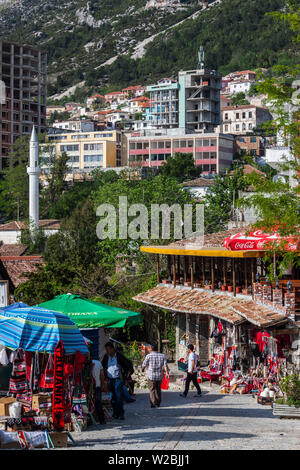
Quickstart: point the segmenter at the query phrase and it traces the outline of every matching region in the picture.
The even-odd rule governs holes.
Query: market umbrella
[[[12,349],[23,348],[25,351],[54,353],[55,348],[60,340],[62,340],[66,354],[73,354],[79,351],[84,354],[88,353],[88,349],[81,333],[75,324],[71,319],[60,313],[39,307],[15,307],[14,304],[0,310],[0,344]]]
[[[39,304],[41,307],[48,308],[68,315],[76,324],[80,328],[99,328],[103,327],[118,328],[122,328],[126,325],[133,326],[140,324],[142,321],[142,314],[92,301],[78,295],[68,294],[63,294],[65,295],[57,296],[52,300]]]
[[[233,235],[224,239],[223,246],[228,249],[233,251],[246,250],[265,250],[274,245],[274,243],[279,246],[283,242],[285,243],[284,248],[288,251],[299,251],[299,240],[294,237],[282,237],[275,231],[271,234],[265,233],[261,230],[256,230],[247,234],[242,232]]]

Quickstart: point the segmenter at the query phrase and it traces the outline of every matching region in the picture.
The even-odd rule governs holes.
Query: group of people
[[[132,362],[124,356],[121,352],[117,350],[113,342],[109,342],[105,344],[106,353],[101,361],[93,361],[93,367],[92,371],[95,382],[95,407],[101,424],[105,424],[105,417],[102,405],[102,393],[105,389],[105,383],[108,382],[108,390],[110,393],[114,419],[124,420],[124,401],[130,402],[135,400],[128,392],[127,386],[132,382],[131,376],[134,371]],[[142,365],[143,373],[147,368],[148,383],[150,395],[150,404],[151,408],[156,408],[160,407],[162,398],[161,387],[163,375],[169,380],[169,371],[166,356],[158,351],[158,346],[153,344],[152,351],[145,358]],[[197,356],[192,345],[188,345],[188,354],[187,375],[185,383],[185,390],[180,396],[186,398],[188,394],[191,381],[197,390],[197,397],[201,396],[201,389],[197,380]]]

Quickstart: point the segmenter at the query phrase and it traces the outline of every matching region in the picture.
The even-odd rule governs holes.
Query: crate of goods
[[[273,404],[273,397],[269,397],[257,396],[257,403],[263,405],[269,405],[269,406]]]
[[[9,416],[9,406],[17,400],[13,397],[4,397],[0,399],[0,416]]]
[[[52,432],[49,434],[52,442],[55,448],[60,448],[67,447],[68,441],[68,436],[67,432]]]
[[[51,414],[52,406],[52,400],[51,395],[47,394],[34,394],[32,398],[32,409],[38,411],[40,416],[47,416]]]

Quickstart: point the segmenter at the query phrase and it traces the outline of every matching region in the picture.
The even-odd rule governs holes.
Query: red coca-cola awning
[[[257,231],[250,232],[246,235],[245,233],[241,232],[224,239],[223,246],[229,250],[235,251],[246,250],[266,250],[270,248],[274,247],[274,244],[280,246],[284,240],[284,244],[283,246],[286,251],[299,251],[300,240],[293,237],[282,237],[275,231],[271,234],[264,233],[262,230],[255,230]]]

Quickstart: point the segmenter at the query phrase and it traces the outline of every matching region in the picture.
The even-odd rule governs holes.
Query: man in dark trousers
[[[169,371],[166,358],[164,354],[158,352],[158,346],[153,344],[152,348],[152,352],[146,356],[142,366],[142,371],[144,371],[147,367],[148,371],[148,382],[150,394],[150,398],[151,408],[155,408],[160,406],[161,402],[161,393],[162,373],[163,369],[165,370],[167,379],[169,376]]]
[[[185,397],[187,397],[189,390],[190,384],[192,381],[197,391],[197,395],[195,396],[201,396],[201,389],[198,383],[197,378],[197,356],[195,352],[194,351],[194,347],[191,343],[189,346],[188,344],[188,354],[189,352],[188,361],[188,365],[185,389],[184,393],[180,394],[180,396]]]
[[[111,399],[113,410],[113,418],[124,420],[123,393],[123,389],[124,381],[128,375],[132,375],[134,371],[133,366],[131,361],[124,357],[121,353],[116,351],[113,342],[109,342],[105,344],[106,353],[103,358],[102,363],[105,375],[108,379],[109,390],[113,399]]]

